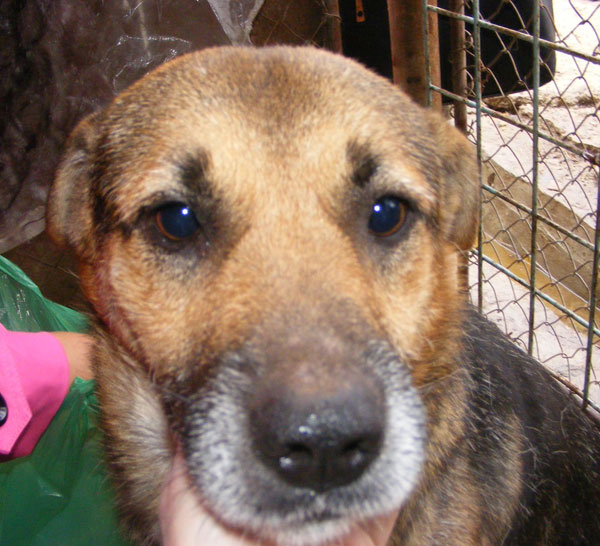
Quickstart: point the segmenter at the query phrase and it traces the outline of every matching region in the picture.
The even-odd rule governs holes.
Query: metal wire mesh
[[[600,401],[600,370],[594,370],[600,349],[600,331],[596,322],[599,230],[600,149],[597,136],[600,132],[600,3],[590,0],[543,0],[518,0],[438,2],[438,8],[424,0],[425,9],[438,14],[440,25],[464,25],[464,38],[453,58],[464,58],[464,87],[455,89],[451,83],[429,82],[430,93],[441,93],[455,114],[465,113],[465,129],[475,143],[482,164],[482,219],[478,246],[471,255],[470,278],[472,299],[488,317],[497,323],[513,340],[546,365],[587,404],[597,408]],[[496,24],[501,10],[512,15],[511,27]],[[436,38],[430,28],[426,34],[428,40]],[[490,43],[496,44],[490,55]]]
[[[600,350],[600,329],[596,323],[596,290],[599,250],[598,211],[599,207],[600,147],[596,137],[600,132],[600,2],[590,0],[423,0],[424,13],[438,14],[438,29],[427,29],[424,50],[429,51],[429,40],[451,41],[450,60],[443,58],[449,53],[441,49],[441,63],[456,67],[452,78],[442,70],[442,81],[428,81],[430,95],[440,94],[456,122],[474,141],[481,161],[482,202],[480,240],[470,259],[471,299],[518,344],[550,368],[572,390],[582,396],[585,405],[600,406],[600,370],[593,369]],[[332,31],[332,18],[337,18],[337,2],[330,0],[302,0],[298,2],[266,0],[254,23],[251,39],[255,44],[308,43],[339,49]]]

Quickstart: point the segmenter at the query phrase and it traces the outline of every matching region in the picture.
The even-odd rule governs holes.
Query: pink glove
[[[31,452],[64,400],[70,384],[68,359],[62,346],[54,336],[48,333],[25,333],[8,331],[0,324],[0,460],[27,455]]]

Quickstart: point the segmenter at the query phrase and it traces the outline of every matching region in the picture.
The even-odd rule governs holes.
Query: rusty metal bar
[[[538,248],[537,241],[538,216],[539,152],[539,98],[540,76],[540,48],[539,44],[540,22],[539,4],[536,0],[533,4],[533,69],[533,98],[532,105],[533,109],[532,160],[531,231],[530,250],[530,258],[531,268],[530,277],[529,320],[528,353],[533,354],[535,323],[536,281]]]
[[[592,369],[592,351],[595,332],[595,318],[597,299],[598,273],[598,268],[600,264],[600,219],[598,212],[600,209],[600,168],[597,173],[598,183],[596,213],[596,220],[593,263],[592,271],[593,271],[590,290],[589,312],[586,351],[586,356],[583,395],[583,407],[585,408],[590,403],[589,396],[589,392]]]
[[[465,98],[467,89],[467,70],[466,53],[465,24],[463,20],[455,18],[450,19],[450,60],[452,71],[452,89],[455,94]],[[467,133],[467,109],[464,101],[454,100],[454,122],[456,127],[464,133]],[[460,15],[464,14],[464,0],[450,0],[450,10]]]
[[[331,50],[340,53],[342,52],[341,17],[339,11],[339,4],[338,0],[327,0],[326,8],[327,26],[327,47]]]
[[[441,81],[439,62],[437,21],[437,15],[427,12],[428,22],[429,47],[426,54],[423,45],[425,41],[425,31],[423,23],[424,11],[423,0],[388,0],[388,8],[393,74],[393,80],[401,87],[418,103],[427,106],[428,81],[426,64],[429,65],[430,82],[439,85]],[[441,97],[437,96],[433,98],[431,106],[435,109],[441,110]]]

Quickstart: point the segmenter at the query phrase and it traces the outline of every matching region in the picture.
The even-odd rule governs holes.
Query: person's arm
[[[69,357],[74,361],[74,373],[89,378],[89,338],[81,334],[68,334],[61,332],[56,335],[45,332],[38,333],[10,332],[0,325],[0,425],[0,455],[4,459],[28,455],[33,449],[63,401],[73,378],[69,365]]]
[[[90,362],[91,358],[91,351],[93,344],[93,338],[85,334],[70,332],[59,332],[51,333],[61,344],[66,354],[69,365],[70,384],[77,377],[86,380],[93,379]]]

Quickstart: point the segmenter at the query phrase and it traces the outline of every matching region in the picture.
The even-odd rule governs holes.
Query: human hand
[[[51,333],[61,344],[66,354],[69,363],[70,383],[77,377],[87,380],[93,378],[91,367],[91,352],[94,342],[91,336],[85,334],[70,332],[59,331]]]

